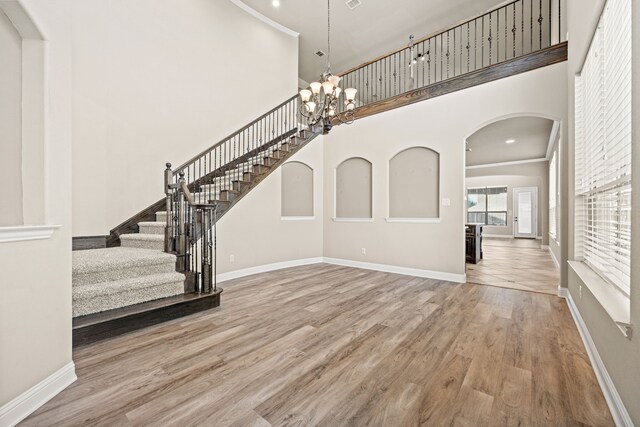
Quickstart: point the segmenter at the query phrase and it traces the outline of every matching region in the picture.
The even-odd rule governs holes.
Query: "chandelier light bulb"
[[[309,112],[314,112],[316,107],[316,106],[315,102],[307,102],[304,104],[308,111]]]
[[[335,97],[337,98],[339,97],[342,91],[343,90],[339,87],[337,87],[334,89]]]
[[[328,81],[332,84],[334,88],[338,87],[341,77],[333,75],[329,77],[328,76]]]
[[[355,100],[356,92],[357,94],[357,89],[353,88],[348,88],[344,90],[344,91],[346,99],[351,102]]]
[[[355,109],[355,104],[352,102],[348,102],[350,103],[347,103],[346,107],[347,111],[351,111]]]
[[[326,81],[322,83],[322,87],[324,91],[325,95],[331,95],[333,92],[334,86],[330,81]]]
[[[328,112],[328,115],[332,117],[335,116],[335,110],[332,108],[330,108]]]
[[[311,90],[314,95],[318,95],[322,86],[322,84],[318,82],[314,82],[310,84],[310,86]]]
[[[310,101],[310,100],[312,93],[310,90],[305,89],[300,91],[300,95],[303,102],[307,102]]]

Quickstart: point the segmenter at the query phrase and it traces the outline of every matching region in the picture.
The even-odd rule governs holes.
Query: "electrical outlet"
[[[235,262],[235,256],[236,255],[232,254],[230,256],[230,261],[231,263]]]
[[[582,285],[580,285],[579,288],[579,298],[582,299]]]
[[[366,248],[362,248],[361,251],[362,255],[366,255]]]

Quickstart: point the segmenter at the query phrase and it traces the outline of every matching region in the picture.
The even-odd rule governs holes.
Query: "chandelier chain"
[[[328,52],[327,59],[327,68],[328,72],[330,72],[331,62],[330,64],[331,56],[331,41],[330,37],[331,33],[331,27],[330,14],[331,16],[330,7],[330,0],[327,0],[328,7],[327,8],[328,13],[327,14],[327,20],[328,26],[327,24],[328,29],[327,34]]]

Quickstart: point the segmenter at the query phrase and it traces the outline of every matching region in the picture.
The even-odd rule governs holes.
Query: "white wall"
[[[507,186],[508,190],[507,201],[508,216],[506,227],[484,226],[483,230],[485,234],[513,236],[514,225],[513,220],[513,189],[520,187],[538,187],[538,202],[537,235],[542,237],[541,245],[548,245],[548,162],[538,162],[533,163],[472,169],[466,169],[466,188],[489,186]]]
[[[256,189],[250,192],[234,206],[231,212],[218,222],[218,273],[222,274],[253,267],[283,262],[322,257],[323,249],[323,155],[323,137],[319,136],[286,161],[302,162],[313,169],[313,201],[314,217],[299,220],[283,219],[281,215],[281,190],[282,168],[278,168],[262,181]],[[234,262],[230,261],[233,254]]]
[[[73,150],[74,236],[108,234],[109,230],[163,196],[162,180],[165,161],[177,166],[293,95],[297,89],[297,66],[298,40],[271,27],[248,14],[227,0],[74,0],[73,73],[74,77]]]
[[[640,246],[640,221],[632,221],[631,261],[631,323],[634,327],[634,335],[631,340],[625,338],[597,300],[578,276],[570,270],[568,274],[568,288],[592,338],[599,354],[631,418],[636,425],[640,425],[640,332],[637,327],[640,323],[640,259],[638,253]],[[561,234],[565,242],[569,242],[567,250],[569,259],[573,259],[574,253],[574,216],[573,201],[575,192],[574,185],[574,110],[573,106],[574,92],[573,87],[575,74],[580,70],[605,0],[569,0],[569,56],[567,77],[569,90],[569,120],[570,137],[562,147],[567,154],[562,162],[565,183],[562,201],[568,212],[563,218],[563,225],[566,231]],[[632,157],[632,194],[634,218],[637,218],[640,211],[640,150],[635,149],[639,146],[640,135],[640,91],[640,2],[632,1],[633,8],[632,75],[633,144]]]
[[[2,275],[0,282],[0,409],[18,396],[71,363],[71,138],[72,78],[71,57],[71,0],[21,0],[45,38],[46,55],[44,80],[48,89],[45,104],[40,105],[41,110],[46,105],[45,147],[39,147],[45,153],[43,170],[29,170],[34,175],[42,174],[47,185],[45,189],[45,223],[61,225],[50,239],[7,243],[0,243],[0,268]],[[5,2],[1,6],[15,6],[15,2]]]
[[[464,203],[465,187],[464,140],[476,130],[497,119],[517,115],[539,115],[560,120],[566,120],[566,64],[562,63],[540,69],[359,120],[355,124],[336,127],[325,139],[325,212],[333,212],[333,171],[340,162],[349,157],[364,157],[373,163],[373,223],[347,223],[333,222],[329,215],[325,214],[324,236],[324,256],[328,257],[406,267],[461,275],[465,273],[464,252]],[[425,146],[439,152],[441,164],[440,197],[450,199],[451,206],[440,206],[440,223],[387,223],[387,177],[388,161],[398,152],[411,146]],[[366,248],[366,254],[362,254],[361,248]]]
[[[22,38],[6,15],[0,9],[0,152],[0,214],[0,226],[18,225],[23,223],[22,206],[22,134],[21,130],[22,124]]]

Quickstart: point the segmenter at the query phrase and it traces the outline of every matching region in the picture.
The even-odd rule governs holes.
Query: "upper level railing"
[[[341,86],[358,88],[357,108],[388,99],[422,87],[437,83],[548,48],[565,40],[563,19],[566,0],[517,0],[444,30],[412,42],[407,46],[342,73]],[[340,112],[345,111],[342,104]]]

